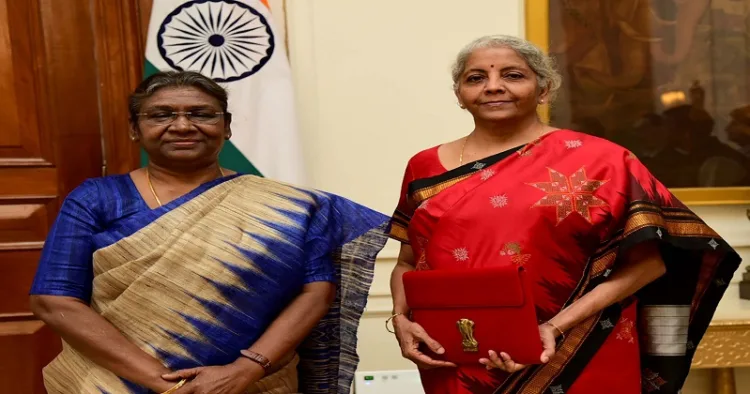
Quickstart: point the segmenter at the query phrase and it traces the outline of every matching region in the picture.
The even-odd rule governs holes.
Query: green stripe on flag
[[[147,60],[145,63],[144,70],[144,79],[160,71],[157,68],[151,63]]]
[[[262,176],[260,172],[239,150],[231,141],[227,141],[219,155],[219,162],[223,168],[227,168],[240,173]]]
[[[222,167],[241,173],[262,176],[260,172],[240,151],[231,141],[227,141],[219,155],[219,162]],[[160,71],[153,65],[153,64],[146,60],[144,67],[144,79]],[[141,149],[141,166],[146,166],[148,163],[148,157],[145,151]]]

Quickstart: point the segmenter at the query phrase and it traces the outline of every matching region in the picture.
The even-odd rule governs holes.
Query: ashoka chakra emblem
[[[162,57],[173,69],[182,70],[197,71],[219,82],[230,82],[246,78],[261,69],[271,57],[275,47],[273,33],[265,17],[249,5],[233,0],[199,0],[185,3],[168,15],[160,27],[157,38],[158,48]]]

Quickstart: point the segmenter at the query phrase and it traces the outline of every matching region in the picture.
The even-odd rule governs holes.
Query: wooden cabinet
[[[105,164],[110,173],[127,172],[138,165],[138,148],[129,141],[127,133],[127,95],[140,80],[143,61],[142,28],[139,15],[140,0],[0,0],[0,393],[44,393],[40,371],[60,349],[59,338],[31,315],[28,305],[28,294],[44,239],[65,195],[87,178],[102,175]]]

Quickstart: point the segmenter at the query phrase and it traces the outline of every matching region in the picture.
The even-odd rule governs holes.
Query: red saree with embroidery
[[[643,242],[658,242],[668,273],[628,299],[605,309],[570,330],[549,363],[530,367],[512,375],[486,370],[477,362],[476,367],[446,368],[420,371],[426,394],[526,393],[587,394],[677,393],[684,382],[695,350],[740,260],[736,252],[717,234],[673,196],[630,152],[608,141],[572,131],[559,130],[527,145],[448,171],[441,165],[434,147],[411,158],[405,174],[401,200],[391,223],[390,236],[413,246],[417,269],[475,268],[501,264],[522,264],[532,278],[538,320],[546,321],[606,279],[621,264],[618,258],[625,250]]]

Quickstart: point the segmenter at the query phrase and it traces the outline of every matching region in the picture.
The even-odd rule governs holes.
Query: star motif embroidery
[[[469,257],[468,250],[465,248],[458,248],[453,250],[453,255],[456,260],[460,262],[468,261]]]
[[[713,239],[712,239],[708,242],[709,246],[711,246],[715,251],[719,245],[717,241]]]
[[[602,330],[605,330],[613,328],[614,326],[609,318],[605,320],[599,322],[601,326]]]
[[[550,388],[549,388],[552,394],[564,394],[564,391],[561,384],[556,386],[550,386]]]
[[[493,208],[500,208],[504,207],[508,205],[508,197],[504,194],[502,195],[498,195],[490,197],[490,202]]]
[[[619,323],[621,328],[620,329],[616,336],[617,340],[625,341],[631,344],[635,343],[633,334],[634,322],[631,320],[626,318],[622,318]]]
[[[531,156],[532,152],[531,153],[531,149],[522,149],[518,151],[519,156],[524,157]]]
[[[572,149],[581,147],[583,144],[584,143],[580,140],[568,140],[564,142],[566,143],[565,144],[567,148],[568,149]]]
[[[532,148],[538,145],[540,145],[541,141],[539,137],[537,139],[528,144],[521,149],[516,152],[522,157],[527,157],[532,155]]]
[[[495,174],[494,170],[490,169],[485,169],[487,170],[482,170],[480,174],[480,179],[483,181],[485,181],[491,177]]]
[[[417,271],[426,270],[430,270],[431,268],[427,263],[426,258],[426,254],[423,252],[419,254],[415,268]]]
[[[425,250],[428,244],[428,240],[421,236],[417,236],[416,240],[420,250],[418,256],[416,266],[416,270],[430,270],[431,268],[427,263]]]
[[[660,239],[663,238],[663,233],[661,229],[657,229],[656,234],[657,232],[657,234]]]
[[[591,224],[591,217],[590,208],[607,206],[607,203],[594,195],[594,192],[607,182],[606,180],[588,180],[583,167],[578,170],[568,177],[550,168],[549,170],[550,182],[536,182],[527,184],[548,193],[544,197],[531,207],[556,207],[558,224],[575,211]]]
[[[486,165],[486,164],[479,162],[477,162],[470,168],[474,170],[479,170],[483,169]]]
[[[515,264],[519,266],[523,266],[531,259],[531,254],[522,253],[522,249],[519,243],[515,242],[509,242],[504,245],[500,253],[501,256],[509,256],[511,261]]]
[[[662,386],[668,382],[660,377],[659,374],[654,372],[649,369],[645,369],[643,372],[643,376],[642,385],[646,392],[651,392],[660,390],[661,386]]]

